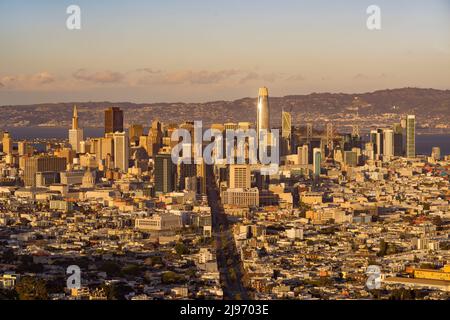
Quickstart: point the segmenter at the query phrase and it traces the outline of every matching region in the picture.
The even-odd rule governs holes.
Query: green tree
[[[162,277],[161,281],[165,284],[169,284],[180,283],[184,281],[184,277],[175,273],[176,272],[169,271],[162,273]]]
[[[381,239],[380,242],[380,249],[378,253],[376,254],[380,257],[382,257],[386,255],[387,254],[388,246],[387,242],[384,241],[384,239]]]
[[[124,267],[123,266],[122,271],[121,269],[123,275],[136,276],[140,274],[141,270],[141,268],[137,265],[133,264],[129,264]]]
[[[132,288],[124,283],[113,283],[108,285],[104,284],[101,287],[104,291],[108,300],[124,300],[126,295],[132,291]]]
[[[33,277],[25,276],[20,279],[16,285],[15,288],[20,300],[48,300],[48,295],[46,286],[46,282],[44,280]]]
[[[106,261],[100,266],[99,270],[107,273],[108,276],[117,276],[121,275],[121,270],[120,266],[116,263],[111,261]]]
[[[189,249],[184,243],[180,242],[175,245],[175,250],[177,254],[182,255],[189,254]]]

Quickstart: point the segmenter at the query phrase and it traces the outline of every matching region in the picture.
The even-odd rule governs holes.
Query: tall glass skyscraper
[[[291,138],[292,126],[292,117],[290,113],[288,112],[282,111],[282,137],[285,138],[289,139]]]
[[[391,129],[383,129],[383,155],[389,157],[394,156],[394,131]]]
[[[398,124],[394,124],[393,128],[394,134],[394,155],[397,156],[404,156],[404,147],[403,138],[404,134],[403,133],[403,129],[400,123],[396,123]]]
[[[260,134],[261,130],[265,130],[269,132],[270,119],[269,114],[269,103],[268,88],[264,87],[260,88],[259,89],[258,99],[257,106],[257,136],[258,146],[259,144]]]
[[[321,170],[322,152],[320,148],[314,148],[313,151],[313,173],[315,178],[318,178],[320,175]]]
[[[124,131],[123,124],[123,112],[120,108],[116,107],[110,107],[109,109],[105,110],[105,134],[108,133],[122,132]]]
[[[416,156],[415,145],[415,128],[416,124],[415,115],[409,115],[407,116],[406,127],[406,157],[409,158],[413,158]]]
[[[292,148],[292,138],[291,140],[292,132],[292,117],[290,113],[288,112],[282,111],[282,144],[281,142],[282,150],[282,156],[286,155],[291,154]]]

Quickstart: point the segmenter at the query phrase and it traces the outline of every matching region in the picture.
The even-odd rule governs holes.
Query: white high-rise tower
[[[70,143],[72,149],[76,151],[77,153],[80,152],[80,142],[83,141],[83,130],[79,128],[78,123],[78,116],[76,104],[74,107],[72,121],[72,127],[69,131],[69,145]]]

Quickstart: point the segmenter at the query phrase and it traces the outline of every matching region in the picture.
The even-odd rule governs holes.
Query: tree
[[[110,261],[106,261],[100,266],[99,270],[107,273],[108,276],[119,276],[121,273],[121,269],[119,265],[114,262]]]
[[[133,264],[129,264],[124,267],[123,266],[122,271],[121,269],[123,275],[137,276],[141,272],[141,268],[137,265]]]
[[[145,259],[144,262],[145,265],[153,266],[158,265],[163,265],[163,261],[161,256],[152,256],[150,257]]]
[[[175,250],[178,255],[190,254],[189,253],[189,249],[184,243],[180,242],[175,245]]]
[[[123,283],[113,283],[108,285],[104,284],[100,288],[103,289],[108,300],[124,300],[126,295],[132,291],[131,287]]]
[[[169,271],[162,273],[162,280],[161,278],[162,283],[166,284],[170,284],[179,283],[183,281],[184,281],[184,277],[175,273],[176,272]]]
[[[1,259],[4,263],[9,263],[14,262],[16,257],[15,256],[14,251],[11,249],[6,249],[3,253]]]
[[[388,245],[386,241],[383,240],[385,239],[381,239],[380,242],[380,249],[378,253],[376,254],[380,257],[382,257],[386,255],[387,253]]]
[[[229,273],[230,277],[230,278],[233,282],[237,280],[237,278],[236,273],[234,269],[231,269]]]
[[[46,282],[44,280],[33,277],[26,276],[21,278],[17,284],[16,283],[15,289],[18,295],[20,300],[48,300],[48,295],[46,286]]]

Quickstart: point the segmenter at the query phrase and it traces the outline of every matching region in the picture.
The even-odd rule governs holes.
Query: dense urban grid
[[[85,138],[75,105],[68,139],[33,139],[18,141],[7,131],[1,133],[2,142],[0,192],[0,299],[128,299],[137,300],[162,299],[450,299],[450,193],[449,189],[450,155],[442,155],[439,147],[431,146],[429,155],[416,154],[416,116],[411,114],[399,115],[401,120],[370,131],[356,123],[347,134],[333,121],[294,121],[288,107],[281,112],[281,128],[270,128],[271,109],[268,88],[260,88],[256,102],[257,118],[255,122],[229,122],[207,125],[225,136],[230,131],[269,130],[280,129],[279,143],[268,146],[279,148],[278,170],[269,175],[263,170],[264,164],[250,162],[251,139],[244,140],[244,163],[217,162],[209,165],[203,158],[192,163],[172,160],[172,150],[181,140],[171,139],[177,129],[187,130],[193,138],[197,133],[193,118],[181,123],[161,122],[155,119],[144,119],[125,128],[126,113],[117,106],[104,110],[104,136]],[[78,272],[80,283],[72,282],[74,267]],[[369,272],[374,268],[380,271],[374,275]],[[367,140],[361,132],[370,132]]]

